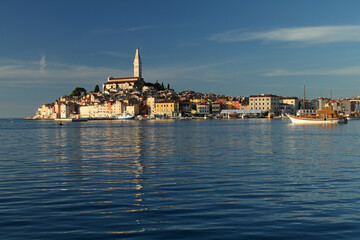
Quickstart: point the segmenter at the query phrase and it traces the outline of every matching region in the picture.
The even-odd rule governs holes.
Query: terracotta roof
[[[142,78],[134,77],[128,77],[124,78],[108,78],[108,80],[106,84],[121,83],[131,82],[135,82],[141,79]]]
[[[175,103],[179,101],[176,100],[164,100],[157,102],[158,103]]]
[[[297,99],[297,97],[284,97],[280,96],[280,99]]]

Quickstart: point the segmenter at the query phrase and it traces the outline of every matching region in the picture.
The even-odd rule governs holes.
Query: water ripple
[[[235,239],[356,239],[359,234],[359,186],[360,152],[358,131],[360,123],[352,122],[346,125],[330,126],[302,126],[289,124],[287,120],[160,121],[99,122],[65,123],[62,127],[51,121],[27,121],[17,120],[13,123],[3,119],[0,123],[0,193],[1,235],[5,239]]]

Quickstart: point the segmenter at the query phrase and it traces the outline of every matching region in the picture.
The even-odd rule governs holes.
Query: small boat
[[[360,120],[360,114],[358,113],[351,113],[346,116],[347,120]]]
[[[62,121],[59,121],[58,125],[59,123],[59,125],[63,125]]]
[[[116,120],[131,120],[135,118],[136,117],[128,113],[124,113],[124,114],[118,116],[113,119]]]
[[[347,119],[341,116],[339,116],[337,112],[332,110],[317,110],[316,113],[307,113],[303,112],[298,115],[299,116],[294,116],[289,114],[287,115],[290,119],[292,123],[307,124],[329,124],[346,123]]]
[[[146,116],[138,115],[139,116],[135,117],[135,120],[140,120],[140,121],[144,120],[148,120],[149,119],[148,116],[144,115]]]

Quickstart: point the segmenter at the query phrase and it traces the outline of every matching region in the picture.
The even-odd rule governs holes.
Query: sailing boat
[[[346,124],[347,120],[347,119],[341,116],[336,112],[338,111],[334,111],[332,106],[324,107],[324,109],[318,110],[316,112],[310,111],[305,111],[305,84],[304,87],[304,111],[300,112],[298,116],[291,115],[289,114],[287,115],[290,119],[292,123],[303,124],[336,124],[341,122]]]

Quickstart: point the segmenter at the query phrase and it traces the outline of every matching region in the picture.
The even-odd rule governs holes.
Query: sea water
[[[347,124],[331,125],[295,125],[286,120],[250,119],[246,120],[136,121],[106,121],[66,122],[61,126],[53,121],[32,121],[1,119],[0,127],[0,239],[359,239],[360,232],[360,121],[351,121]]]

